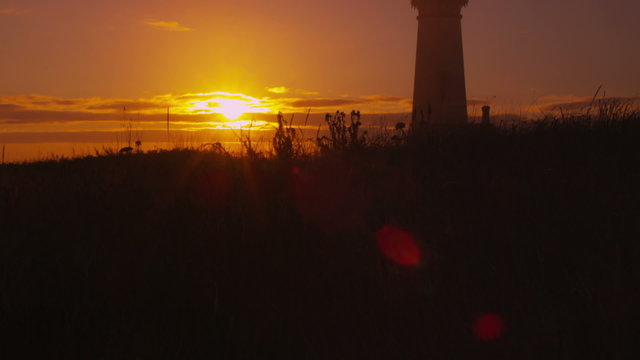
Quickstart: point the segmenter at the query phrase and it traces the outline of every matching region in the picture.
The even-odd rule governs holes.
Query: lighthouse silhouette
[[[449,125],[467,124],[467,108],[461,24],[462,17],[461,10],[468,4],[468,0],[411,0],[412,6],[418,10],[418,42],[417,47],[413,105],[413,128],[418,128],[426,124]]]

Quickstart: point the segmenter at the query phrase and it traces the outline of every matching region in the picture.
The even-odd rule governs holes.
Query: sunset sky
[[[244,112],[305,112],[310,108],[315,112],[358,109],[371,114],[408,112],[411,104],[417,29],[416,13],[407,0],[325,0],[321,1],[265,0],[120,0],[98,1],[74,0],[0,0],[0,142],[11,142],[12,133],[100,129],[96,124],[122,120],[122,108],[142,119],[161,121],[167,105],[186,122],[223,122]],[[635,98],[640,96],[640,48],[638,44],[640,0],[471,0],[463,19],[467,88],[471,108],[487,101],[501,112],[544,111],[556,104],[584,101],[602,84],[608,96]],[[224,108],[228,116],[217,115]]]

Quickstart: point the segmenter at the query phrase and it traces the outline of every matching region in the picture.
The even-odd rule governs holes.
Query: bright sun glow
[[[251,111],[251,106],[244,101],[240,100],[224,99],[222,100],[217,100],[218,106],[211,109],[223,115],[229,120],[236,120],[242,115]]]
[[[198,96],[205,96],[209,97],[205,100],[194,101],[189,109],[196,113],[213,113],[222,114],[227,120],[232,121],[238,120],[243,115],[249,113],[269,113],[273,110],[262,100],[242,94],[236,94],[224,92],[217,92],[206,94],[198,94]]]

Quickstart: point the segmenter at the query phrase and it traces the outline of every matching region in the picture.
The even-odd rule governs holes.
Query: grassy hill
[[[24,358],[156,359],[169,358],[406,359],[453,359],[630,358],[638,337],[640,258],[640,118],[599,121],[573,120],[541,122],[510,128],[477,127],[431,130],[423,138],[325,152],[307,157],[234,157],[216,152],[182,150],[0,166],[0,327],[9,334],[1,338],[3,352],[17,349]]]

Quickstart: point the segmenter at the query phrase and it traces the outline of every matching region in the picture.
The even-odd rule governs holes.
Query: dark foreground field
[[[640,328],[640,124],[637,120],[595,123],[545,123],[516,131],[477,127],[430,135],[425,139],[400,146],[372,147],[297,160],[238,158],[208,152],[179,151],[0,166],[0,328],[0,358],[79,359],[531,359],[627,359],[638,353]]]

